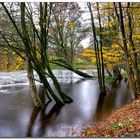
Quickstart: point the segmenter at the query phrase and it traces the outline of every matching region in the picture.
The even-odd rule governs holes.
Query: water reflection
[[[106,96],[102,95],[99,96],[98,105],[97,103],[97,108],[95,116],[96,121],[100,121],[104,119],[105,120],[109,114],[117,108],[121,107],[124,104],[131,100],[131,96],[130,92],[127,87],[127,82],[123,79],[121,80],[113,83],[113,84],[110,90],[108,91]]]
[[[130,100],[131,98],[131,94],[129,90],[128,92],[127,81],[124,79],[122,80],[121,81],[118,88],[116,90],[117,94],[116,95],[115,106],[118,107],[122,105],[124,101],[125,103],[125,100]]]
[[[61,86],[64,92],[70,96],[74,101],[73,103],[62,106],[58,105],[53,102],[47,103],[45,108],[41,110],[33,107],[30,94],[29,93],[29,86],[20,84],[12,86],[13,85],[4,85],[0,90],[0,137],[73,137],[77,136],[77,133],[81,130],[83,126],[94,123],[96,121],[104,119],[108,115],[116,108],[120,107],[131,99],[129,91],[128,92],[126,84],[123,80],[119,83],[114,84],[111,88],[109,93],[104,97],[99,96],[99,91],[98,82],[95,80],[90,80],[84,79],[70,72],[66,71],[55,71],[56,75],[61,83]],[[46,97],[43,93],[43,89],[41,85],[38,84],[38,90],[41,98],[46,102]],[[16,81],[20,81],[21,76],[24,80],[26,79],[20,75],[25,75],[24,71],[16,73],[17,75]],[[2,73],[3,82],[8,79],[5,78],[6,74]],[[14,76],[14,72],[10,74],[12,74],[12,78]],[[7,91],[7,95],[3,90]]]
[[[31,116],[28,129],[27,133],[27,137],[32,137],[34,133],[33,130],[35,123],[37,119],[38,116],[39,118],[39,120],[40,124],[38,132],[39,132],[38,135],[38,137],[40,137],[44,136],[45,132],[45,130],[47,126],[51,121],[55,120],[55,119],[59,113],[62,107],[62,105],[58,104],[56,104],[52,107],[48,113],[46,113],[46,109],[49,109],[47,108],[50,102],[48,102],[48,103],[44,108],[40,110],[41,109],[34,108],[32,113]]]
[[[103,108],[105,96],[106,95],[102,94],[99,96],[98,102],[96,108],[95,119],[96,121],[100,121],[103,117]]]

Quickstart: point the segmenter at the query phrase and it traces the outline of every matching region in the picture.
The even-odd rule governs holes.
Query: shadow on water
[[[40,109],[34,108],[32,113],[31,116],[28,129],[26,137],[27,135],[27,137],[31,137],[33,136],[32,133],[33,128],[35,124],[35,122],[39,114],[40,114],[40,126],[39,133],[38,137],[42,137],[45,133],[45,128],[46,128],[48,123],[49,123],[55,119],[59,113],[61,109],[63,106],[59,104],[55,104],[47,114],[46,114],[45,110],[46,110],[48,105],[49,105],[50,102],[48,102],[48,104],[42,109]]]
[[[39,133],[38,137],[39,137],[43,136],[45,132],[45,128],[46,128],[48,123],[49,123],[55,119],[59,113],[61,109],[63,106],[64,105],[60,104],[57,103],[53,105],[55,106],[52,106],[52,108],[48,107],[50,106],[48,105],[52,102],[50,101],[46,103],[44,107],[44,108],[41,109],[39,108],[34,107],[32,112],[31,115],[28,128],[27,133],[26,137],[27,135],[27,137],[31,137],[33,136],[32,132],[33,134],[33,129],[38,116],[39,116],[40,126]],[[40,99],[41,99],[43,103],[45,103],[45,99],[44,90],[42,86],[40,87],[39,88],[39,93]],[[49,109],[47,108],[51,108],[50,109],[47,114],[46,111],[47,110]]]
[[[105,103],[105,98],[108,98],[108,94],[109,96],[109,101],[111,98],[112,102],[112,105],[110,106],[113,106],[115,98],[116,98],[116,94],[115,93],[117,88],[118,90],[118,87],[120,83],[121,79],[118,83],[117,81],[113,82],[113,84],[111,86],[111,90],[109,91],[107,91],[107,95],[101,94],[100,95],[98,101],[97,107],[95,115],[95,119],[96,121],[100,121],[104,118],[105,119],[104,104],[105,104],[104,101]]]
[[[105,95],[101,94],[99,97],[99,98],[96,111],[95,116],[95,120],[98,121],[102,119],[103,113],[103,105],[104,103]]]
[[[100,95],[98,101],[95,117],[95,120],[98,121],[105,120],[109,114],[115,110],[115,109],[120,107],[126,103],[131,100],[131,95],[128,89],[127,88],[127,81],[124,80],[126,79],[122,79],[122,80],[117,81],[112,84],[111,89],[112,90],[107,91],[107,95]]]
[[[98,82],[95,80],[91,80],[83,79],[67,71],[56,71],[59,81],[64,92],[70,96],[74,100],[71,104],[67,104],[63,106],[59,105],[54,102],[47,103],[43,109],[38,109],[33,107],[31,99],[29,92],[29,88],[26,84],[18,86],[16,85],[12,86],[12,85],[8,86],[0,85],[0,137],[76,137],[81,129],[86,125],[89,125],[101,120],[105,119],[111,112],[125,104],[131,99],[130,92],[128,91],[126,81],[123,80],[119,83],[115,83],[110,89],[107,95],[103,97],[104,96],[99,95],[99,91]],[[38,88],[40,96],[46,102],[47,99],[43,93],[43,89],[41,85]],[[18,78],[18,74],[13,73],[11,79],[15,78],[14,75]],[[16,78],[15,81],[21,80],[21,75],[19,71],[19,79]],[[5,80],[3,75],[3,83],[7,80],[7,84],[9,82],[7,79]]]

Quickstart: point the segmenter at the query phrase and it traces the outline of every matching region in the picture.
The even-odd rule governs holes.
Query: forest
[[[140,3],[138,2],[0,2],[0,113],[0,137],[104,137],[140,137],[140,46]]]

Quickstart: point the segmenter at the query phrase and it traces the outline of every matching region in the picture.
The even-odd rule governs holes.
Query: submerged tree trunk
[[[31,62],[28,57],[26,60],[27,75],[27,76],[29,80],[29,84],[31,93],[32,101],[33,99],[33,104],[37,107],[42,107],[43,105],[38,95],[37,96],[37,92],[34,78],[33,70],[31,66]]]
[[[43,70],[45,74],[45,70],[46,68],[48,72],[50,77],[52,80],[55,88],[62,99],[64,103],[69,103],[73,101],[72,99],[62,92],[62,91],[57,79],[53,73],[50,67],[49,62],[47,48],[48,50],[48,32],[50,21],[50,17],[51,13],[49,13],[48,18],[47,17],[47,3],[40,3],[40,22],[41,34],[40,32],[41,43],[40,41],[41,46],[42,64],[44,68],[43,69]],[[51,12],[51,6],[50,8],[50,12]],[[45,83],[43,84],[46,84],[45,80],[46,81],[44,78],[45,82],[44,80]],[[57,103],[59,101],[58,99]],[[45,88],[45,85],[44,86]]]
[[[94,78],[94,76],[88,74],[73,68],[73,67],[65,63],[65,64],[60,63],[55,61],[51,61],[50,63],[55,64],[59,66],[63,67],[73,72],[82,77],[87,78]]]
[[[29,81],[29,85],[31,90],[31,94],[33,102],[36,107],[41,107],[42,105],[41,100],[40,100],[38,95],[37,94],[35,82],[34,77],[32,66],[31,61],[28,55],[29,54],[31,53],[29,47],[29,42],[30,42],[28,38],[26,27],[25,18],[25,3],[22,2],[21,5],[21,23],[22,33],[23,31],[22,37],[24,42],[26,53],[27,70],[27,72]],[[27,42],[28,40],[28,44]]]
[[[44,91],[45,91],[49,101],[53,99],[58,103],[65,104],[65,103],[69,103],[73,101],[72,99],[62,92],[61,88],[57,80],[50,67],[49,62],[47,51],[48,44],[48,31],[50,19],[50,11],[49,14],[48,21],[46,16],[47,8],[47,3],[40,5],[41,14],[43,13],[40,20],[41,22],[41,33],[39,34],[38,30],[37,30],[33,21],[33,18],[25,4],[25,3],[22,2],[20,6],[21,14],[21,29],[20,31],[14,19],[9,12],[4,4],[5,3],[1,3],[5,10],[8,16],[16,30],[21,39],[23,44],[25,48],[23,50],[27,60],[27,71],[30,85],[31,91],[31,95],[35,106],[38,107],[42,106],[42,105],[41,101],[37,95],[34,76],[33,72],[33,68],[36,71],[42,81],[44,87]],[[33,42],[31,42],[29,31],[27,29],[28,25],[27,27],[26,21],[25,21],[27,17],[25,17],[25,6],[26,8],[26,12],[28,12],[28,17],[31,23],[33,30],[35,33],[37,37],[37,42],[39,42],[42,50],[41,51],[41,55],[43,55],[42,59],[37,58],[36,51]],[[59,96],[58,97],[48,81],[46,76],[49,76],[52,80],[57,92],[58,92]],[[45,68],[47,68],[48,72],[45,71]],[[7,42],[9,46],[9,44],[8,40],[5,41]],[[43,25],[47,23],[47,25]]]

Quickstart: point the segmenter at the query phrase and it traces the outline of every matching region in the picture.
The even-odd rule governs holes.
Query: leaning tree
[[[44,94],[45,92],[48,98],[48,101],[51,101],[53,99],[58,103],[59,103],[63,104],[72,102],[72,99],[65,94],[62,90],[57,80],[50,67],[48,57],[48,50],[47,52],[48,44],[48,30],[50,22],[51,9],[52,7],[51,3],[36,3],[37,7],[40,7],[37,11],[37,13],[39,9],[39,28],[38,25],[34,19],[33,9],[32,4],[21,2],[23,3],[18,3],[19,9],[19,14],[20,20],[19,18],[17,25],[17,22],[13,15],[10,12],[10,11],[5,3],[1,3],[1,4],[12,24],[16,32],[19,37],[22,44],[22,48],[19,44],[17,49],[13,47],[14,45],[9,42],[8,35],[6,35],[2,32],[0,32],[3,38],[10,48],[18,54],[19,50],[25,54],[25,58],[21,57],[26,61],[26,65],[30,88],[31,90],[31,94],[33,101],[33,102],[36,107],[39,107],[44,106],[43,105],[37,93],[35,82],[35,80],[33,70],[35,70],[39,76],[40,79],[43,84],[44,90]],[[57,92],[57,94],[55,91],[51,86],[47,78],[48,77],[50,77]],[[15,38],[14,42],[15,41],[18,45],[18,43]],[[19,19],[21,23],[19,24]],[[33,39],[35,41],[32,41],[32,37]]]

